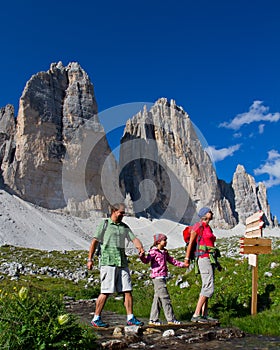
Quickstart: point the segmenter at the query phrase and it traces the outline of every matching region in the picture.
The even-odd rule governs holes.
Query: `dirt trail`
[[[140,333],[131,335],[124,334],[124,328],[126,324],[126,316],[117,314],[109,311],[103,311],[102,316],[103,320],[111,325],[106,329],[95,329],[98,336],[97,341],[102,349],[121,349],[130,348],[139,349],[143,348],[162,349],[171,349],[182,350],[187,348],[190,350],[201,349],[199,350],[230,349],[240,349],[240,344],[233,345],[233,340],[242,338],[246,335],[238,329],[230,328],[222,328],[216,324],[196,324],[188,322],[181,325],[171,326],[166,324],[159,327],[149,327],[147,319],[140,319],[146,324],[138,331]],[[94,301],[79,301],[77,302],[71,302],[67,303],[67,309],[78,316],[82,322],[89,324],[94,310]],[[174,335],[167,337],[163,336],[164,332],[169,330],[174,330]],[[118,327],[120,331],[119,335],[112,335],[116,327]]]

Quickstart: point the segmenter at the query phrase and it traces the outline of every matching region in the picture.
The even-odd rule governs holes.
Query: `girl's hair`
[[[166,235],[162,233],[157,233],[159,234],[156,234],[153,236],[154,242],[150,249],[156,246],[163,240],[167,240],[167,236]]]

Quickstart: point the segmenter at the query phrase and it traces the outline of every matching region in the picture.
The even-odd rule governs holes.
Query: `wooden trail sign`
[[[262,231],[264,224],[263,219],[263,212],[259,211],[246,219],[246,224],[245,237],[240,239],[240,254],[249,254],[249,264],[252,265],[252,291],[251,314],[253,315],[257,313],[257,300],[258,278],[258,254],[268,254],[272,252],[271,243],[271,239],[262,238]]]
[[[261,238],[241,238],[240,241],[240,253],[245,254],[270,254],[272,249],[271,248],[271,239]]]
[[[264,223],[262,219],[263,217],[263,213],[264,212],[260,211],[256,213],[247,218],[245,224],[246,222],[246,226],[245,237],[262,237],[262,229],[264,225]]]

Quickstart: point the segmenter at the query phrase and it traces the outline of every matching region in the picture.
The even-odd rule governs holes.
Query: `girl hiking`
[[[170,256],[166,248],[167,242],[167,236],[161,233],[160,233],[153,236],[154,240],[154,244],[153,245],[148,252],[147,256],[145,256],[145,253],[140,254],[140,258],[142,262],[147,264],[151,262],[151,276],[154,286],[154,296],[150,314],[150,318],[149,325],[161,325],[159,318],[161,307],[163,308],[163,311],[168,324],[177,325],[182,323],[176,319],[172,308],[171,301],[167,287],[166,281],[168,272],[167,263],[168,262],[175,266],[182,267],[182,268],[187,266],[184,263],[177,260]]]
[[[208,299],[214,294],[214,268],[217,267],[220,271],[221,267],[217,260],[217,253],[218,251],[215,247],[215,242],[216,238],[209,224],[213,217],[212,211],[208,207],[204,207],[199,211],[198,215],[201,219],[201,221],[197,223],[192,227],[190,239],[186,252],[186,255],[185,259],[187,268],[190,264],[190,257],[193,247],[196,246],[196,250],[195,255],[197,259],[198,266],[202,282],[202,287],[195,311],[191,319],[192,322],[204,323],[213,322],[217,322],[219,321],[208,316]]]

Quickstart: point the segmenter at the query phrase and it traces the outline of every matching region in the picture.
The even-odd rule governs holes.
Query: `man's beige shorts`
[[[125,268],[112,266],[101,266],[100,269],[101,291],[101,293],[106,294],[111,294],[117,292],[122,293],[120,292],[125,292],[132,291],[132,286],[130,272],[128,267]]]

